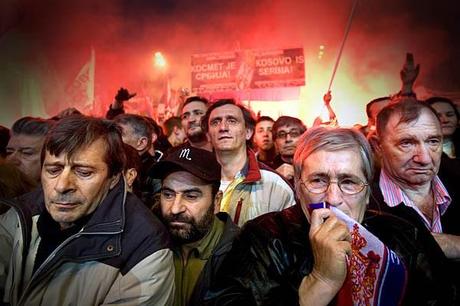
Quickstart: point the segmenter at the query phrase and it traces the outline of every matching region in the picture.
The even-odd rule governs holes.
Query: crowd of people
[[[369,119],[367,126],[341,127],[330,105],[331,94],[325,94],[325,103],[330,111],[329,122],[318,120],[309,128],[298,118],[283,115],[276,119],[260,114],[256,117],[250,108],[230,98],[210,101],[200,96],[189,96],[182,104],[178,116],[169,118],[160,126],[153,118],[125,112],[124,103],[135,95],[123,87],[118,91],[104,118],[87,116],[74,109],[68,109],[49,119],[30,117],[19,118],[10,128],[0,127],[0,305],[347,305],[460,305],[460,195],[457,189],[460,175],[459,114],[455,102],[443,97],[432,97],[424,101],[418,100],[412,88],[420,69],[409,56],[401,72],[402,88],[399,93],[371,100],[364,109]]]

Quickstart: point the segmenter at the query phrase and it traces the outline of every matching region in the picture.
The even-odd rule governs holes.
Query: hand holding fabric
[[[346,224],[339,220],[331,210],[327,209],[315,209],[311,215],[311,226],[309,235],[312,246],[314,258],[314,264],[312,274],[319,279],[338,291],[342,286],[347,274],[347,256],[351,254],[351,236]]]

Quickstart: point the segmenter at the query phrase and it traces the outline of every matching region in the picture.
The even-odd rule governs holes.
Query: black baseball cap
[[[221,178],[221,166],[217,161],[214,153],[209,151],[193,147],[188,144],[181,146],[169,153],[167,157],[153,166],[149,175],[155,178],[163,179],[168,175],[173,172],[184,170],[207,182],[220,182]]]

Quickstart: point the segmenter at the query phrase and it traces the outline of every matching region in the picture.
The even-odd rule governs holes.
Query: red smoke
[[[46,111],[50,116],[66,106],[60,99],[62,91],[89,58],[92,45],[96,51],[96,93],[100,112],[106,109],[119,87],[126,87],[135,92],[152,95],[156,100],[160,98],[162,89],[161,76],[156,72],[152,62],[153,53],[160,50],[166,58],[173,88],[190,87],[190,59],[192,54],[240,49],[265,49],[303,46],[306,58],[306,85],[297,104],[293,102],[292,115],[300,116],[309,126],[322,107],[321,97],[326,91],[353,1],[334,0],[326,1],[270,1],[266,0],[248,1],[150,1],[144,0],[88,1],[31,0],[15,1],[11,0],[2,4],[0,47],[2,51],[0,64],[11,63],[23,66],[18,70],[28,72],[33,69],[39,77]],[[334,107],[342,125],[365,121],[364,105],[372,98],[397,92],[399,88],[399,72],[408,51],[415,53],[415,61],[422,64],[418,84],[430,88],[440,88],[445,83],[442,78],[433,78],[434,73],[449,79],[449,73],[439,73],[439,69],[452,55],[454,46],[448,44],[451,35],[445,29],[452,25],[438,22],[435,17],[448,22],[454,19],[455,2],[451,1],[443,7],[430,7],[427,1],[365,1],[361,0],[358,5],[352,27],[332,89]],[[0,124],[9,125],[20,115],[27,115],[26,110],[20,110],[14,102],[14,92],[20,88],[9,81],[10,90],[0,91],[0,102],[8,114],[0,115]],[[276,103],[251,103],[263,112],[276,116],[286,111]],[[325,45],[324,55],[318,60],[319,45]],[[14,70],[2,70],[1,74],[10,73]],[[0,81],[8,77],[2,74]]]

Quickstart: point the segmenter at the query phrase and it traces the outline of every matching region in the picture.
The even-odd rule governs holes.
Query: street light
[[[154,57],[154,66],[159,69],[164,69],[167,65],[167,63],[164,57],[161,52],[157,51],[159,52],[155,52]]]

